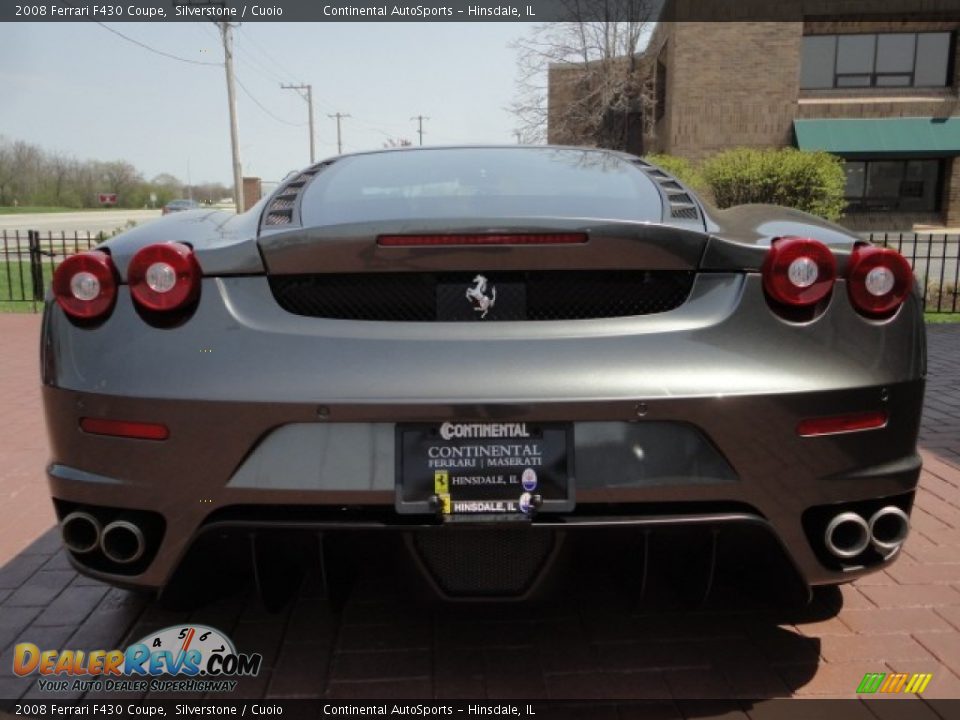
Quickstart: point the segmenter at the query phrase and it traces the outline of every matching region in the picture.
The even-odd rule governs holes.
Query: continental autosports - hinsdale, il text
[[[473,5],[467,6],[466,13],[462,10],[456,11],[451,7],[441,6],[437,7],[420,5],[343,6],[323,5],[323,16],[352,17],[452,17],[458,14],[479,17],[521,17],[520,7],[510,6],[493,6]]]

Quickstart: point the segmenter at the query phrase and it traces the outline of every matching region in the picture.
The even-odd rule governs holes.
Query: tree
[[[55,153],[46,157],[44,174],[49,187],[48,194],[53,205],[62,207],[67,184],[75,164],[73,160],[61,153]]]
[[[43,155],[39,147],[23,141],[15,141],[11,147],[13,177],[10,183],[14,199],[21,204],[29,204],[31,199],[39,188]]]
[[[111,161],[101,165],[102,177],[106,185],[106,190],[118,194],[118,204],[128,207],[141,204],[139,196],[143,193],[137,192],[143,184],[143,178],[133,165],[125,161]]]
[[[7,140],[0,135],[0,205],[9,205],[12,201],[12,190],[11,186],[15,175],[15,170],[13,162],[13,155]]]
[[[582,21],[537,24],[529,36],[510,44],[517,52],[518,76],[515,99],[509,108],[520,120],[520,139],[524,142],[543,142],[547,137],[548,117],[551,141],[566,144],[586,144],[625,150],[631,123],[652,113],[654,88],[647,60],[640,55],[640,44],[650,32],[661,3],[656,0],[569,0],[575,4],[570,15]],[[587,18],[631,17],[629,22],[592,21]]]
[[[181,181],[176,177],[169,173],[160,173],[153,178],[149,184],[159,187],[172,189],[175,192],[179,192],[183,185]]]

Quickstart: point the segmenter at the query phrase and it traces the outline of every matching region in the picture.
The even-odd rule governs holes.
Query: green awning
[[[794,124],[797,146],[803,150],[822,150],[840,155],[912,155],[941,156],[960,155],[960,117],[939,118],[921,117],[906,118],[864,119],[795,119]]]

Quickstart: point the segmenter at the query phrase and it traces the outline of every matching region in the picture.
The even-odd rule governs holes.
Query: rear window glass
[[[399,219],[525,217],[603,218],[635,220],[660,220],[660,196],[643,174],[624,160],[604,152],[587,150],[519,148],[515,149],[467,148],[377,153],[346,158],[318,175],[308,188],[302,208],[305,224],[332,224]]]

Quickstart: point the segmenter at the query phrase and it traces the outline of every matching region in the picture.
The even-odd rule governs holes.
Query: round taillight
[[[128,281],[133,298],[138,305],[150,311],[165,312],[182,308],[194,302],[199,297],[201,273],[199,265],[191,248],[181,243],[166,243],[147,246],[138,251],[131,260],[128,269]]]
[[[806,238],[787,237],[774,240],[764,262],[762,270],[764,288],[771,298],[782,304],[795,307],[807,307],[815,304],[828,295],[832,289],[836,273],[835,259],[828,247],[819,241]]]
[[[92,320],[107,315],[112,308],[116,298],[116,271],[109,255],[101,251],[91,251],[70,256],[63,261],[55,270],[52,287],[55,299],[64,312],[71,317],[82,320]]]
[[[892,314],[903,302],[911,290],[913,282],[913,273],[908,261],[899,253],[893,249],[876,247],[868,245],[860,245],[855,248],[851,256],[847,282],[848,293],[853,306],[863,314],[873,317],[883,317]]]

